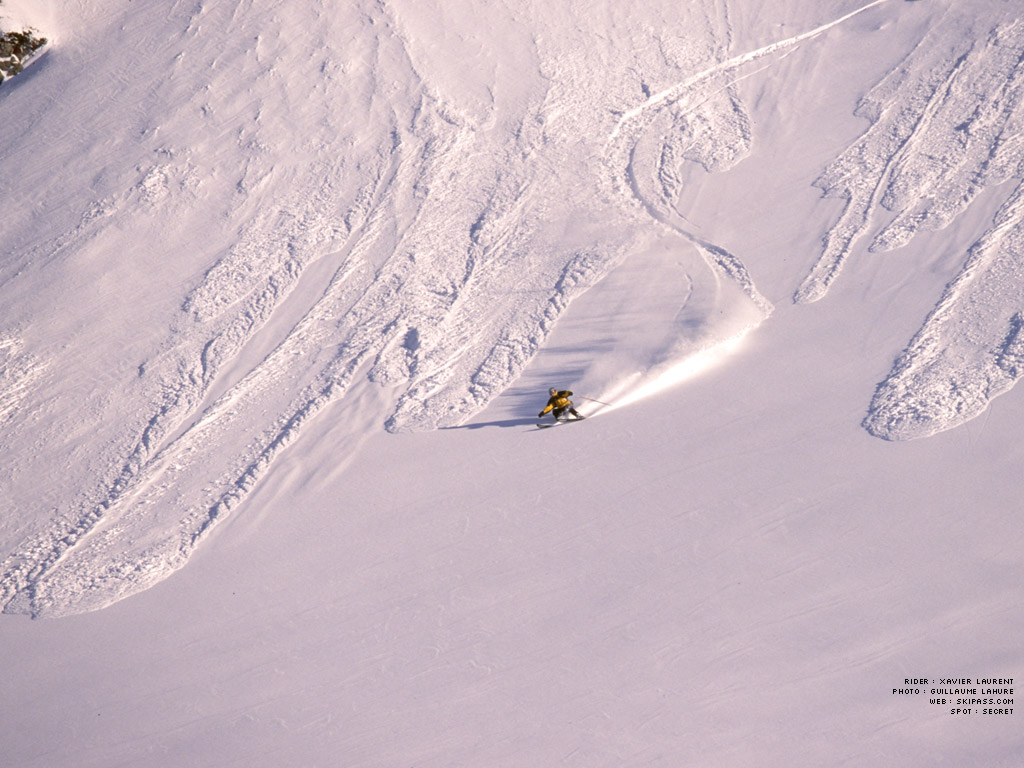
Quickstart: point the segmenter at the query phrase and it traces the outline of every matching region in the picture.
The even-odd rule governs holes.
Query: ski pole
[[[611,407],[611,404],[592,398],[580,395],[579,396],[580,398],[586,400],[598,403],[607,406]]]

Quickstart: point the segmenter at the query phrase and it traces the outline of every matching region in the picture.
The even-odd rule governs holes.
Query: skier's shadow
[[[509,419],[485,422],[480,422],[454,426],[444,427],[442,429],[450,430],[459,429],[480,429],[490,427],[495,427],[504,428],[530,426],[535,425],[538,421],[537,417],[531,418],[526,417],[522,418]]]

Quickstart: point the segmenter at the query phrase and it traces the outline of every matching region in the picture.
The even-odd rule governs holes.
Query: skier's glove
[[[542,418],[545,414],[543,413],[539,413],[537,418]]]

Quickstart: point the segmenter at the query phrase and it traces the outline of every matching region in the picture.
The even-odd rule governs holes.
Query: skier
[[[538,418],[545,416],[549,411],[553,411],[553,415],[556,421],[568,420],[563,418],[563,414],[570,413],[576,419],[581,419],[585,418],[576,411],[570,399],[573,393],[570,389],[561,391],[550,387],[549,392],[550,397],[547,404],[540,414],[538,414]]]

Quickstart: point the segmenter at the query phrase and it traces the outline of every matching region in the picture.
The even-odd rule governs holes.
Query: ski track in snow
[[[619,192],[626,185],[654,218],[677,232],[696,247],[712,268],[741,285],[752,301],[766,317],[772,312],[772,305],[758,293],[741,261],[720,247],[704,241],[692,233],[674,205],[680,190],[679,167],[683,159],[695,161],[709,171],[724,170],[738,162],[748,153],[751,140],[750,122],[736,91],[736,82],[755,73],[740,74],[742,68],[763,58],[785,52],[888,0],[875,0],[834,20],[802,33],[724,60],[650,96],[644,103],[623,113],[610,136],[604,153],[613,169],[625,167],[625,172],[613,172],[612,177]]]
[[[669,360],[653,367],[644,378],[630,377],[629,384],[645,392],[658,392],[664,382],[678,381],[694,368],[694,361],[706,359],[716,346],[726,350],[772,314],[773,306],[757,289],[742,261],[726,249],[695,234],[676,206],[684,180],[680,176],[684,160],[700,164],[708,172],[725,171],[748,155],[752,139],[751,121],[740,99],[736,83],[763,70],[744,71],[753,63],[774,55],[781,55],[887,0],[875,0],[836,19],[799,34],[726,59],[725,55],[732,37],[726,6],[721,8],[724,44],[711,53],[719,62],[649,96],[643,104],[622,112],[603,151],[614,193],[640,205],[652,218],[679,237],[681,246],[690,246],[701,256],[718,281],[732,282],[747,296],[748,307],[734,307],[726,324],[719,326],[707,315],[698,336],[678,339]],[[711,17],[704,19],[709,28],[716,26]]]
[[[909,243],[917,233],[944,228],[967,209],[984,189],[1013,180],[1019,185],[1024,168],[1024,23],[1005,7],[993,6],[993,13],[951,11],[931,29],[919,45],[864,98],[856,113],[872,121],[871,127],[814,182],[828,195],[846,198],[845,210],[825,238],[823,254],[794,296],[798,304],[822,299],[859,241],[877,229],[867,249],[872,252],[891,251]],[[1021,214],[1021,186],[996,214],[990,229],[968,251],[961,273],[948,285],[939,302],[876,391],[863,424],[867,430],[890,441],[924,437],[959,425],[983,412],[992,398],[1010,389],[1022,371],[1014,359],[1019,340],[1021,261],[1024,257],[1024,221]]]

